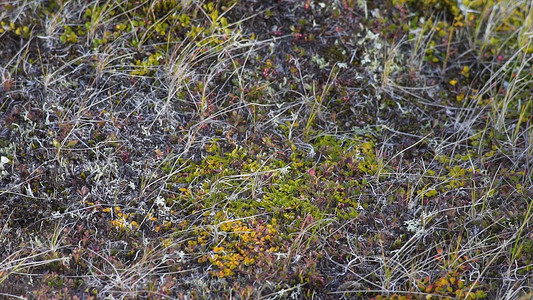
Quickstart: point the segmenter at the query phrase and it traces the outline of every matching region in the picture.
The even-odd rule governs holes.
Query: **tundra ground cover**
[[[533,5],[528,1],[465,1],[442,0],[320,1],[308,0],[236,1],[166,0],[18,1],[0,1],[0,215],[0,294],[5,297],[47,299],[194,299],[198,298],[439,299],[526,299],[533,294],[532,175]]]

